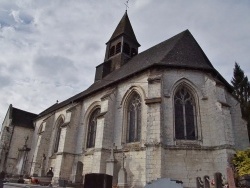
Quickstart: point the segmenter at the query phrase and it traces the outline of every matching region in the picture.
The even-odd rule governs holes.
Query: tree
[[[234,74],[233,78],[232,78],[231,82],[233,85],[234,90],[233,93],[235,97],[239,100],[241,108],[242,116],[247,122],[248,132],[249,137],[250,135],[250,84],[247,76],[245,76],[244,72],[240,67],[238,63],[235,63]]]

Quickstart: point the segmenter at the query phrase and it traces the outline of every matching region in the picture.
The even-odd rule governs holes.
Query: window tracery
[[[127,112],[127,134],[126,139],[127,143],[136,142],[140,141],[141,135],[141,100],[140,96],[136,93],[134,93],[130,99],[128,103]]]
[[[196,116],[196,108],[195,101],[193,96],[185,86],[182,86],[181,88],[176,91],[174,98],[175,118],[175,138],[177,139],[192,140],[196,140],[197,138],[197,132],[196,121],[197,123]]]
[[[97,119],[100,114],[100,108],[96,108],[98,109],[94,110],[90,116],[88,123],[88,128],[87,143],[87,148],[91,148],[95,146],[96,131],[97,127]]]

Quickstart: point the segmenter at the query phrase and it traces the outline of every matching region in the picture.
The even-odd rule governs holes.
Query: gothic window
[[[183,86],[181,88],[176,91],[174,98],[175,118],[175,139],[193,140],[197,139],[196,120],[196,113],[195,102],[194,98],[187,88]]]
[[[129,44],[125,43],[124,42],[123,51],[124,53],[128,55],[130,55],[130,48]]]
[[[87,148],[91,148],[95,146],[96,131],[97,125],[97,119],[100,113],[100,108],[96,108],[98,109],[94,110],[90,116],[88,124],[88,128],[87,143]]]
[[[127,130],[126,139],[127,143],[136,142],[140,141],[141,135],[141,100],[140,96],[136,93],[134,93],[131,97],[128,103],[127,114]]]
[[[119,42],[116,46],[116,54],[120,53],[121,51],[121,42]]]
[[[57,124],[57,127],[55,140],[54,149],[54,153],[58,152],[60,140],[61,132],[61,125],[63,124],[63,120],[64,119],[60,118]]]
[[[110,57],[114,55],[115,51],[115,46],[112,46],[110,49],[109,55]]]

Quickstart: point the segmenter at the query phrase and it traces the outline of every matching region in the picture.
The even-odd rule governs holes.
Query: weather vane
[[[126,12],[129,7],[128,5],[129,1],[130,0],[127,0],[126,3],[124,3],[126,7]]]

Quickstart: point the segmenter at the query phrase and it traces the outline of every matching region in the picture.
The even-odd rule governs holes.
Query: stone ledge
[[[218,100],[217,102],[221,104],[223,108],[224,107],[230,108],[231,106],[228,104],[224,102]]]
[[[101,113],[96,117],[99,118],[103,118],[104,116],[107,112],[108,111],[106,111]]]
[[[234,149],[234,147],[235,146],[226,144],[224,145],[212,146],[208,146],[192,145],[182,145],[184,146],[178,145],[163,145],[164,150],[165,149],[176,150],[184,150],[188,149],[195,150],[214,150],[229,149]]]
[[[118,149],[113,152],[118,153],[119,153],[123,151],[125,152],[134,151],[144,151],[145,149],[146,148],[142,146],[140,142],[136,142],[138,143],[128,143],[124,145],[124,148]]]
[[[177,145],[167,145],[160,142],[157,142],[153,143],[145,143],[145,147],[161,147],[165,149],[174,150],[188,150],[186,149],[193,150],[213,150],[230,149],[234,149],[234,146],[232,145],[227,144],[215,146],[202,146],[198,144],[193,144],[187,145],[189,144]]]
[[[160,83],[161,81],[161,75],[157,75],[159,76],[151,77],[150,77],[147,79],[148,83],[152,84],[153,83]]]
[[[145,103],[146,105],[151,104],[157,103],[161,103],[162,100],[161,97],[159,97],[157,98],[145,99]]]

